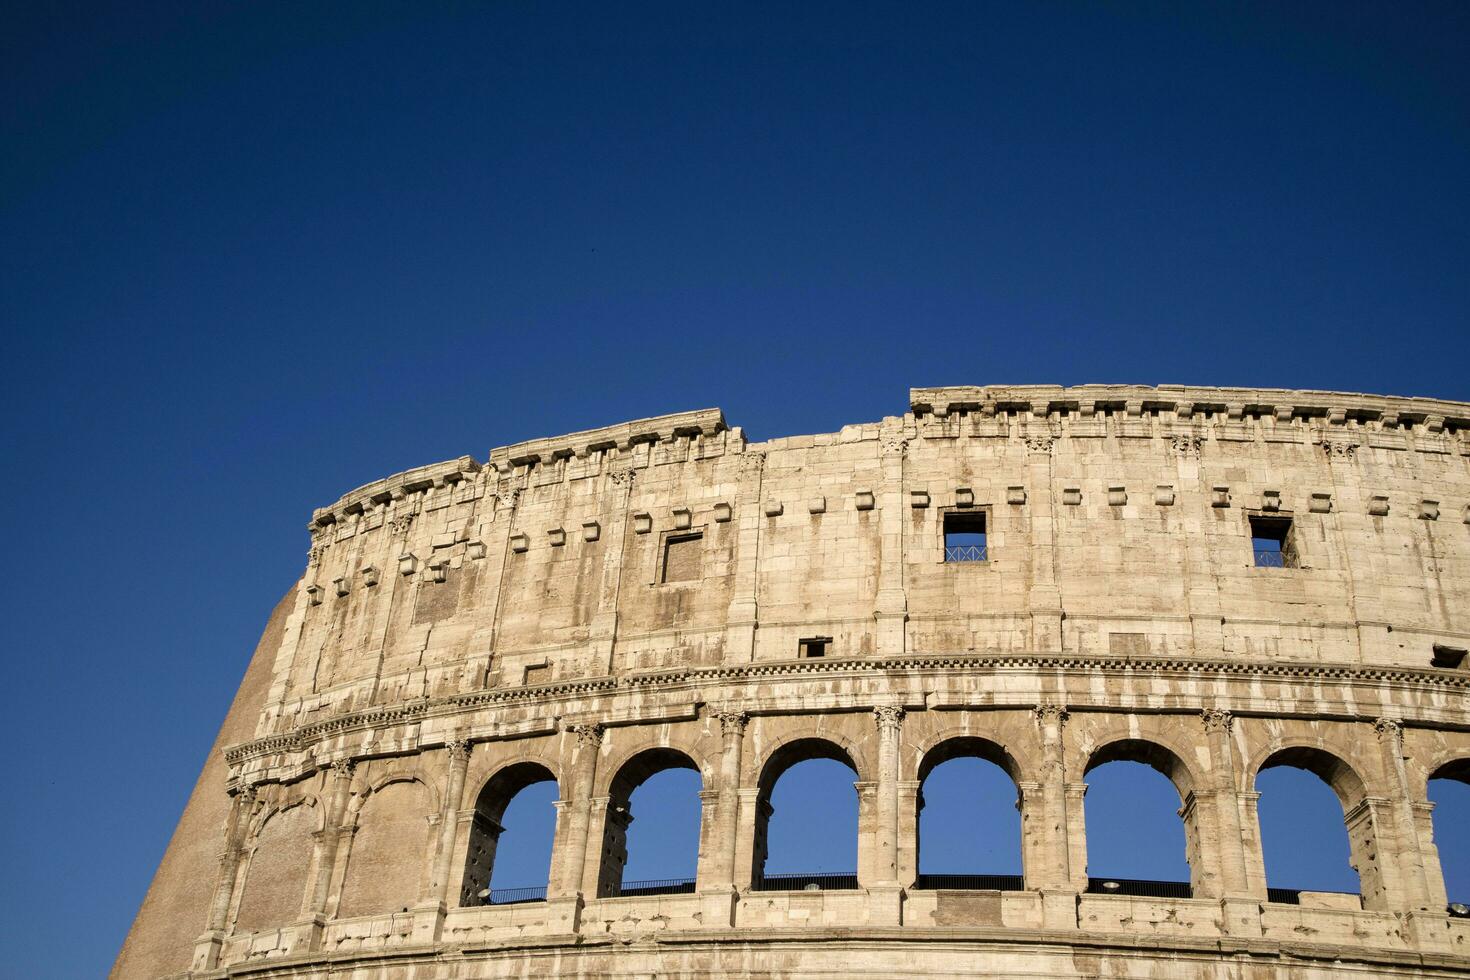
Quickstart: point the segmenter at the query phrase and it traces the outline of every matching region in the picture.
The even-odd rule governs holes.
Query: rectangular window
[[[1255,567],[1298,568],[1296,551],[1292,534],[1292,523],[1291,518],[1258,516],[1249,516]]]
[[[986,525],[986,513],[982,511],[951,511],[944,514],[944,562],[984,562],[988,560]]]
[[[694,533],[667,537],[666,541],[661,581],[665,583],[696,581],[701,578],[702,541],[702,533]]]
[[[814,637],[799,640],[799,657],[804,658],[820,658],[825,656],[832,641],[832,637]]]
[[[1445,668],[1458,668],[1465,664],[1467,653],[1465,649],[1436,644],[1433,648],[1431,666]]]

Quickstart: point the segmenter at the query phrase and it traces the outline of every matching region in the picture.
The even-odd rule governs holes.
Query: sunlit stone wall
[[[915,388],[908,413],[828,434],[753,442],[710,409],[514,445],[403,473],[356,490],[313,515],[306,571],[279,608],[113,976],[400,977],[929,974],[948,976],[1463,976],[1470,968],[1470,920],[1449,914],[1425,789],[1431,776],[1470,779],[1470,404],[1306,391],[1135,386]],[[997,761],[1015,780],[1022,813],[1023,880],[1005,888],[925,888],[918,875],[918,787],[929,766],[959,754]],[[1174,897],[1109,892],[1088,877],[1083,798],[1089,768],[1119,758],[1150,763],[1178,788],[1191,874]],[[860,818],[856,885],[786,890],[761,875],[770,787],[785,768],[810,757],[838,758],[854,770]],[[1339,795],[1361,895],[1268,892],[1256,813],[1255,775],[1274,764],[1313,770]],[[685,894],[619,895],[629,788],[667,765],[697,769],[703,783],[697,881]],[[544,900],[481,905],[505,800],[543,777],[559,786],[554,852]],[[946,529],[984,530],[984,550],[946,550]]]

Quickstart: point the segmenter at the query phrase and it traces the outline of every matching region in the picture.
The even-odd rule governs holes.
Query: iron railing
[[[1023,875],[957,874],[921,874],[916,877],[915,889],[981,890],[1020,891],[1025,890]]]
[[[546,899],[547,887],[543,885],[538,887],[491,889],[489,895],[483,902],[487,905],[505,905],[529,902],[542,901]]]
[[[639,880],[622,882],[617,895],[621,897],[690,894],[695,892],[696,878],[687,878]]]
[[[944,552],[944,562],[987,562],[987,546],[983,544],[962,545],[946,546]]]
[[[1144,880],[1116,878],[1095,878],[1089,877],[1087,890],[1088,894],[1109,894],[1142,897],[1173,898],[1191,898],[1193,893],[1189,882]]]
[[[752,889],[756,891],[789,891],[850,890],[859,888],[856,873],[821,873],[815,874],[796,873],[764,875],[752,883]]]
[[[1283,888],[1267,887],[1267,901],[1272,903],[1298,905],[1300,904],[1300,896],[1301,890]]]
[[[1276,549],[1254,549],[1254,562],[1256,567],[1266,567],[1281,568],[1286,567],[1283,552]]]

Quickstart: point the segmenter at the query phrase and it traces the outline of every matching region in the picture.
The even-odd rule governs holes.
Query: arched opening
[[[1373,817],[1361,779],[1344,762],[1327,752],[1312,747],[1292,747],[1275,752],[1263,762],[1256,774],[1257,810],[1269,901],[1300,904],[1303,892],[1368,896],[1370,888],[1381,900],[1382,890],[1374,841]],[[1309,904],[1331,903],[1313,896]]]
[[[1192,780],[1187,768],[1173,752],[1155,743],[1129,739],[1111,743],[1094,753],[1085,771],[1086,791],[1084,799],[1089,893],[1188,898],[1194,894],[1201,864],[1198,858]]]
[[[657,748],[639,753],[621,768],[611,783],[604,832],[598,888],[599,897],[693,893],[695,889],[701,816],[699,793],[703,785],[695,762],[686,755],[673,749]]]
[[[810,738],[787,743],[774,752],[762,770],[756,807],[752,883],[755,890],[825,890],[857,887],[857,848],[859,800],[853,778],[858,773],[855,764],[841,747],[824,739]]]
[[[929,751],[920,764],[917,799],[917,888],[984,889],[1019,890],[1024,887],[1017,766],[1000,746],[981,738],[963,737],[947,740]]]
[[[1428,784],[1428,800],[1435,805],[1431,815],[1434,845],[1438,852],[1448,903],[1470,907],[1470,757],[1441,766],[1431,777]]]
[[[546,899],[556,821],[555,801],[559,791],[553,774],[543,765],[523,761],[500,770],[484,785],[476,801],[460,898],[460,905],[505,904]]]

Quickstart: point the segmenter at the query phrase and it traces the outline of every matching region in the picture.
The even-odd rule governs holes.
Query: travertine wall
[[[1439,666],[1470,645],[1470,405],[1419,399],[1251,389],[1027,386],[912,390],[910,413],[824,435],[751,443],[712,409],[531,442],[411,471],[356,490],[313,516],[310,560],[277,636],[261,644],[270,689],[237,707],[226,727],[255,729],[223,753],[229,769],[197,792],[148,901],[177,904],[188,867],[209,879],[212,897],[193,903],[192,948],[180,947],[146,905],[113,975],[432,977],[555,975],[942,975],[1287,977],[1464,975],[1470,968],[1470,920],[1448,916],[1425,790],[1431,775],[1470,778],[1470,666]],[[958,753],[992,758],[1016,779],[1022,811],[1024,887],[1010,892],[916,888],[918,786],[933,762]],[[1090,892],[1082,798],[1089,768],[1118,757],[1151,763],[1178,787],[1191,867],[1190,898],[1163,899]],[[810,756],[837,757],[854,768],[859,800],[858,888],[809,892],[760,888],[767,793],[781,770]],[[1255,774],[1277,763],[1312,769],[1339,794],[1362,896],[1268,895],[1255,810]],[[618,898],[626,795],[649,773],[672,764],[698,769],[705,790],[695,893]],[[555,778],[561,795],[547,900],[503,907],[466,904],[487,879],[500,807],[536,778]],[[1255,567],[1250,517],[1290,518],[1295,568]],[[987,561],[945,562],[943,523],[949,514],[985,514]],[[799,640],[830,637],[822,659],[799,657]]]

